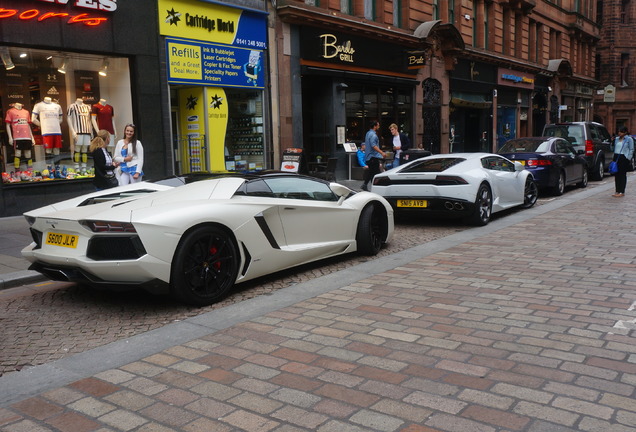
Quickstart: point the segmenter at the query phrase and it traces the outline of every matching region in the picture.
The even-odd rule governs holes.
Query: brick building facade
[[[605,124],[610,132],[614,133],[622,126],[626,126],[633,132],[636,127],[636,70],[632,67],[636,56],[636,40],[634,40],[634,30],[636,30],[636,2],[629,0],[606,0],[598,2],[597,21],[602,23],[601,38],[597,48],[596,61],[597,67],[595,73],[600,84],[598,93],[595,98],[594,114],[596,120]]]
[[[382,123],[381,135],[388,140],[388,124],[397,123],[416,145],[436,152],[494,150],[509,138],[539,134],[545,123],[568,120],[591,120],[593,92],[599,86],[595,78],[596,46],[601,35],[596,21],[596,1],[478,0],[474,1],[406,0],[381,1],[377,0],[278,0],[272,30],[273,75],[272,100],[277,100],[279,148],[304,147],[309,158],[324,154],[342,157],[336,131],[344,126],[346,140],[361,141],[369,120],[378,119]],[[338,51],[334,58],[328,50]]]

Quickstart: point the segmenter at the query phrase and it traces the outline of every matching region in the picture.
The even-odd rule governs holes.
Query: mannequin
[[[93,127],[96,132],[102,129],[107,130],[110,134],[110,141],[106,143],[108,151],[113,153],[116,140],[116,128],[114,120],[114,108],[108,104],[106,99],[102,98],[98,103],[92,106],[91,114]]]
[[[17,172],[20,168],[22,153],[24,150],[24,156],[27,160],[27,169],[32,169],[32,146],[36,143],[30,126],[31,120],[29,112],[25,109],[21,103],[14,103],[12,108],[8,110],[5,118],[7,134],[9,140],[9,144],[14,146],[14,167]]]
[[[74,160],[76,164],[76,168],[79,167],[80,157],[81,159],[81,169],[86,170],[87,157],[88,150],[92,136],[92,125],[90,120],[91,108],[89,105],[84,103],[83,99],[77,98],[75,102],[68,107],[67,112],[67,118],[71,134],[71,138],[74,145]]]
[[[61,124],[63,120],[63,112],[61,107],[48,96],[34,106],[32,114],[32,123],[40,127],[46,155],[59,155],[62,144]]]

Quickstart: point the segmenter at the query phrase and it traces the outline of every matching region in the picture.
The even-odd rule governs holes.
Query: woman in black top
[[[112,157],[106,148],[106,143],[108,140],[103,140],[103,133],[108,131],[100,131],[97,136],[91,142],[89,150],[92,155],[94,166],[95,175],[93,179],[93,183],[97,190],[107,189],[113,187],[118,186],[118,182],[114,172],[118,164],[118,163],[113,160]]]

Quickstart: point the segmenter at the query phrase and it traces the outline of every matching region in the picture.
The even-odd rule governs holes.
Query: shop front
[[[497,149],[501,148],[505,142],[513,138],[529,136],[531,129],[531,116],[528,115],[530,108],[531,98],[535,85],[535,75],[520,71],[503,68],[498,68],[497,118]]]
[[[264,11],[190,0],[159,0],[159,27],[165,43],[167,78],[170,90],[171,124],[173,133],[174,169],[176,173],[204,171],[257,171],[271,167],[271,154],[267,129],[269,99],[265,92],[267,64],[267,15]]]
[[[1,0],[0,5],[0,101],[1,112],[5,125],[0,131],[0,161],[3,180],[0,186],[0,216],[18,215],[25,211],[94,190],[92,183],[93,165],[89,147],[98,130],[105,129],[112,135],[107,147],[112,152],[117,140],[121,139],[126,124],[136,124],[139,139],[143,142],[146,155],[143,170],[147,177],[157,177],[166,175],[167,132],[161,120],[163,115],[159,67],[159,47],[154,37],[141,36],[158,34],[156,22],[139,18],[156,8],[156,2],[149,0],[137,0],[133,3],[107,0],[55,2],[39,0]],[[129,37],[132,32],[139,37]]]
[[[379,41],[335,30],[304,26],[298,30],[300,93],[302,112],[295,111],[294,115],[302,118],[301,145],[309,167],[316,161],[324,161],[330,157],[338,157],[337,178],[347,178],[353,155],[346,156],[345,143],[362,144],[371,120],[380,121],[380,145],[386,150],[392,150],[392,136],[388,128],[393,123],[414,141],[415,91],[418,83],[416,79],[418,70],[422,67],[421,56],[409,52],[407,48],[392,43]]]
[[[450,111],[449,122],[449,152],[462,152],[491,151],[493,135],[493,97],[496,93],[495,83],[496,79],[496,68],[491,65],[465,59],[460,59],[451,74],[450,87],[451,95],[449,107]]]

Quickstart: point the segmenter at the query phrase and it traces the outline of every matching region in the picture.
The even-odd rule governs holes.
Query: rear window
[[[584,145],[585,139],[584,126],[579,124],[573,124],[569,125],[547,125],[544,130],[544,136],[565,138],[574,145]]]
[[[529,140],[510,140],[500,149],[498,153],[504,153],[527,152],[547,152],[549,149],[549,141]]]
[[[401,172],[442,172],[447,169],[466,160],[464,158],[452,157],[448,158],[442,158],[424,159],[418,160],[414,163],[399,171]]]

